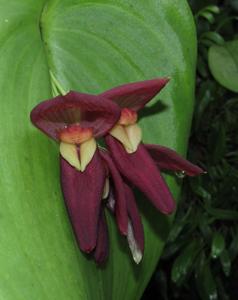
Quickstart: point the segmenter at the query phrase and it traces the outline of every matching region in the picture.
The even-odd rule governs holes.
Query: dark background
[[[237,88],[228,87],[222,80],[215,80],[220,76],[212,70],[209,54],[211,47],[226,47],[229,51],[229,41],[238,40],[238,0],[217,1],[191,0],[190,4],[193,12],[197,28],[198,44],[198,54],[196,88],[196,102],[188,153],[188,157],[191,161],[200,165],[207,171],[206,175],[195,178],[184,178],[182,197],[176,215],[174,224],[160,261],[154,274],[142,298],[143,300],[158,299],[163,300],[184,299],[202,300],[231,299],[238,300],[238,146],[238,99]],[[238,72],[238,42],[230,53]],[[221,67],[218,73],[223,71],[228,65],[228,59],[224,56],[220,62]]]

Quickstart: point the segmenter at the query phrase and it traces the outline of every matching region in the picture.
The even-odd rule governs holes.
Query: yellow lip
[[[82,172],[86,169],[87,165],[89,164],[93,157],[97,147],[96,142],[97,141],[93,138],[90,139],[84,142],[79,145],[79,151],[75,144],[71,144],[62,142],[60,144],[60,153],[65,160],[72,166],[76,168],[78,170]]]
[[[128,153],[133,153],[137,150],[138,146],[141,141],[142,137],[142,133],[141,128],[136,124],[128,125],[122,126],[124,125],[119,125],[117,124],[111,129],[110,134],[122,143],[125,149]]]

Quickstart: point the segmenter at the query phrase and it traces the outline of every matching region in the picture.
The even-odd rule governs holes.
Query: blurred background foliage
[[[158,266],[142,299],[152,299],[171,300],[175,299],[212,300],[220,299],[229,300],[238,300],[238,159],[238,36],[238,0],[217,1],[191,0],[190,3],[197,27],[198,45],[197,77],[196,90],[196,103],[192,128],[189,145],[188,158],[207,170],[207,174],[198,178],[185,178],[183,182],[183,191],[173,227]]]

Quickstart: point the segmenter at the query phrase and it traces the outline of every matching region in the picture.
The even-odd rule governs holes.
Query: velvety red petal
[[[92,128],[94,137],[98,137],[102,136],[111,129],[120,117],[120,110],[118,106],[104,97],[100,96],[85,94],[72,91],[64,96],[59,96],[41,103],[34,108],[31,113],[31,120],[34,125],[50,137],[58,141],[60,131],[66,127],[79,122],[81,128]]]
[[[143,225],[141,219],[136,203],[134,195],[132,191],[129,187],[128,185],[124,184],[124,188],[126,193],[127,205],[128,214],[133,228],[134,236],[136,241],[139,246],[141,252],[143,253],[144,249],[144,234]]]
[[[128,234],[127,233],[128,222],[127,209],[126,199],[124,191],[124,184],[120,174],[117,169],[112,159],[109,154],[105,151],[101,150],[100,153],[101,156],[105,162],[109,170],[113,183],[114,187],[115,207],[115,211],[117,222],[120,232],[124,235]]]
[[[166,85],[169,80],[168,78],[155,78],[157,79],[143,81],[122,85],[109,90],[101,94],[101,96],[105,97],[117,103],[120,107],[125,108],[129,108],[135,111],[137,111],[145,106],[155,95],[159,93],[162,88]]]
[[[98,226],[102,196],[106,173],[105,168],[97,149],[94,156],[83,173],[77,170],[61,157],[60,159],[61,167],[61,184],[65,202],[70,218],[75,234],[81,250],[88,253],[94,249],[96,245],[98,230]]]
[[[105,214],[103,208],[101,211],[98,228],[98,233],[97,244],[94,253],[94,257],[95,261],[99,264],[101,264],[105,262],[108,256],[109,252],[109,240],[108,231]]]
[[[133,184],[139,189],[148,197],[155,207],[163,213],[168,214],[172,213],[175,209],[175,203],[169,190],[156,165],[150,156],[143,144],[140,144],[136,152],[131,154],[127,153],[121,143],[111,136],[107,135],[105,139],[111,154],[116,165],[120,172]]]
[[[204,173],[204,171],[199,167],[193,164],[178,154],[173,150],[163,146],[158,145],[146,144],[145,146],[148,151],[155,162],[161,170],[182,171],[184,171],[187,175],[191,176],[195,176]]]

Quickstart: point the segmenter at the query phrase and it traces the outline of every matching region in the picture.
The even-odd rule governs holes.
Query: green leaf
[[[213,14],[208,11],[205,10],[201,12],[200,11],[199,15],[204,18],[207,19],[208,22],[212,24],[214,23],[215,19],[213,15]]]
[[[228,252],[229,250],[229,254],[231,261],[235,260],[238,254],[238,230],[237,225],[234,229],[234,232],[230,246]]]
[[[218,232],[215,232],[215,234],[213,236],[211,248],[211,257],[215,259],[219,257],[223,251],[225,247],[225,242],[224,238],[222,234]]]
[[[198,254],[200,250],[200,244],[198,240],[193,240],[192,242],[187,245],[185,249],[183,249],[181,253],[176,259],[173,264],[173,265],[171,273],[172,282],[173,281],[178,284],[181,284],[182,282],[191,270],[192,267],[195,259]]]
[[[181,232],[186,224],[187,224],[188,220],[189,216],[190,218],[191,208],[189,208],[185,214],[183,214],[179,219],[178,213],[177,216],[176,221],[174,223],[170,232],[167,243],[174,242]]]
[[[218,14],[220,11],[219,7],[215,5],[211,5],[207,6],[199,11],[198,12],[196,16],[198,17],[200,16],[206,19],[207,19],[208,22],[212,24],[213,22],[214,24],[215,19],[213,15],[214,14]]]
[[[208,70],[207,65],[204,59],[200,56],[198,56],[198,62],[197,69],[199,74],[203,77],[207,77],[208,73],[207,68]]]
[[[208,141],[208,148],[207,146],[210,156],[210,161],[209,161],[211,165],[215,165],[217,164],[223,159],[226,152],[226,132],[225,127],[223,123],[219,123],[214,126],[211,126],[211,133],[209,134]],[[216,147],[213,146],[216,145]]]
[[[74,89],[82,92],[99,93],[109,88],[123,83],[163,76],[171,76],[171,82],[161,94],[151,104],[159,113],[143,118],[140,123],[142,127],[145,142],[164,144],[185,154],[193,108],[196,49],[196,38],[193,19],[186,0],[179,0],[171,2],[165,0],[138,1],[130,0],[91,0],[37,0],[0,0],[0,67],[1,108],[0,163],[1,172],[0,181],[1,199],[0,228],[1,251],[0,260],[0,298],[6,300],[79,300],[102,299],[106,300],[127,299],[139,299],[157,263],[170,228],[171,219],[161,215],[144,199],[139,200],[145,231],[145,255],[142,263],[137,267],[133,262],[126,241],[120,237],[111,216],[107,216],[110,228],[110,259],[104,268],[98,268],[92,260],[86,258],[77,247],[61,194],[59,179],[58,146],[44,136],[30,124],[29,115],[32,108],[41,101],[52,96],[52,85],[49,74],[50,69],[65,90]],[[180,190],[174,178],[166,177],[175,197]],[[155,105],[160,98],[161,104]]]
[[[238,212],[233,210],[223,209],[209,207],[208,205],[205,205],[205,208],[207,212],[213,216],[214,216],[215,219],[226,220],[233,220],[237,221],[238,219]]]
[[[204,252],[202,252],[199,258],[195,276],[196,281],[197,289],[202,300],[214,300],[218,299],[217,289],[216,285],[210,266],[210,262],[207,260]]]
[[[156,274],[155,279],[158,286],[158,289],[163,300],[169,300],[168,291],[168,280],[165,272],[161,271],[158,271]]]
[[[221,85],[234,92],[238,92],[238,40],[235,40],[227,42],[222,46],[214,45],[210,47],[208,55],[209,67],[214,77]]]
[[[225,44],[224,43],[224,40],[222,36],[218,33],[217,32],[209,31],[210,32],[206,32],[202,34],[200,38],[202,42],[203,39],[207,39],[211,41],[216,44],[221,45]]]
[[[212,232],[213,234],[211,227],[210,225],[209,227],[209,219],[207,215],[207,214],[204,213],[204,210],[203,212],[198,220],[199,220],[199,228],[202,234],[207,241],[210,241],[211,240]]]
[[[224,274],[227,276],[231,275],[230,274],[231,268],[231,261],[228,251],[225,249],[224,249],[220,256],[220,260]]]
[[[238,11],[238,4],[237,0],[230,0],[230,3],[233,9],[237,11]]]
[[[219,14],[220,12],[220,10],[218,6],[216,5],[208,5],[210,6],[206,6],[205,9],[206,10],[211,12],[215,14]]]

